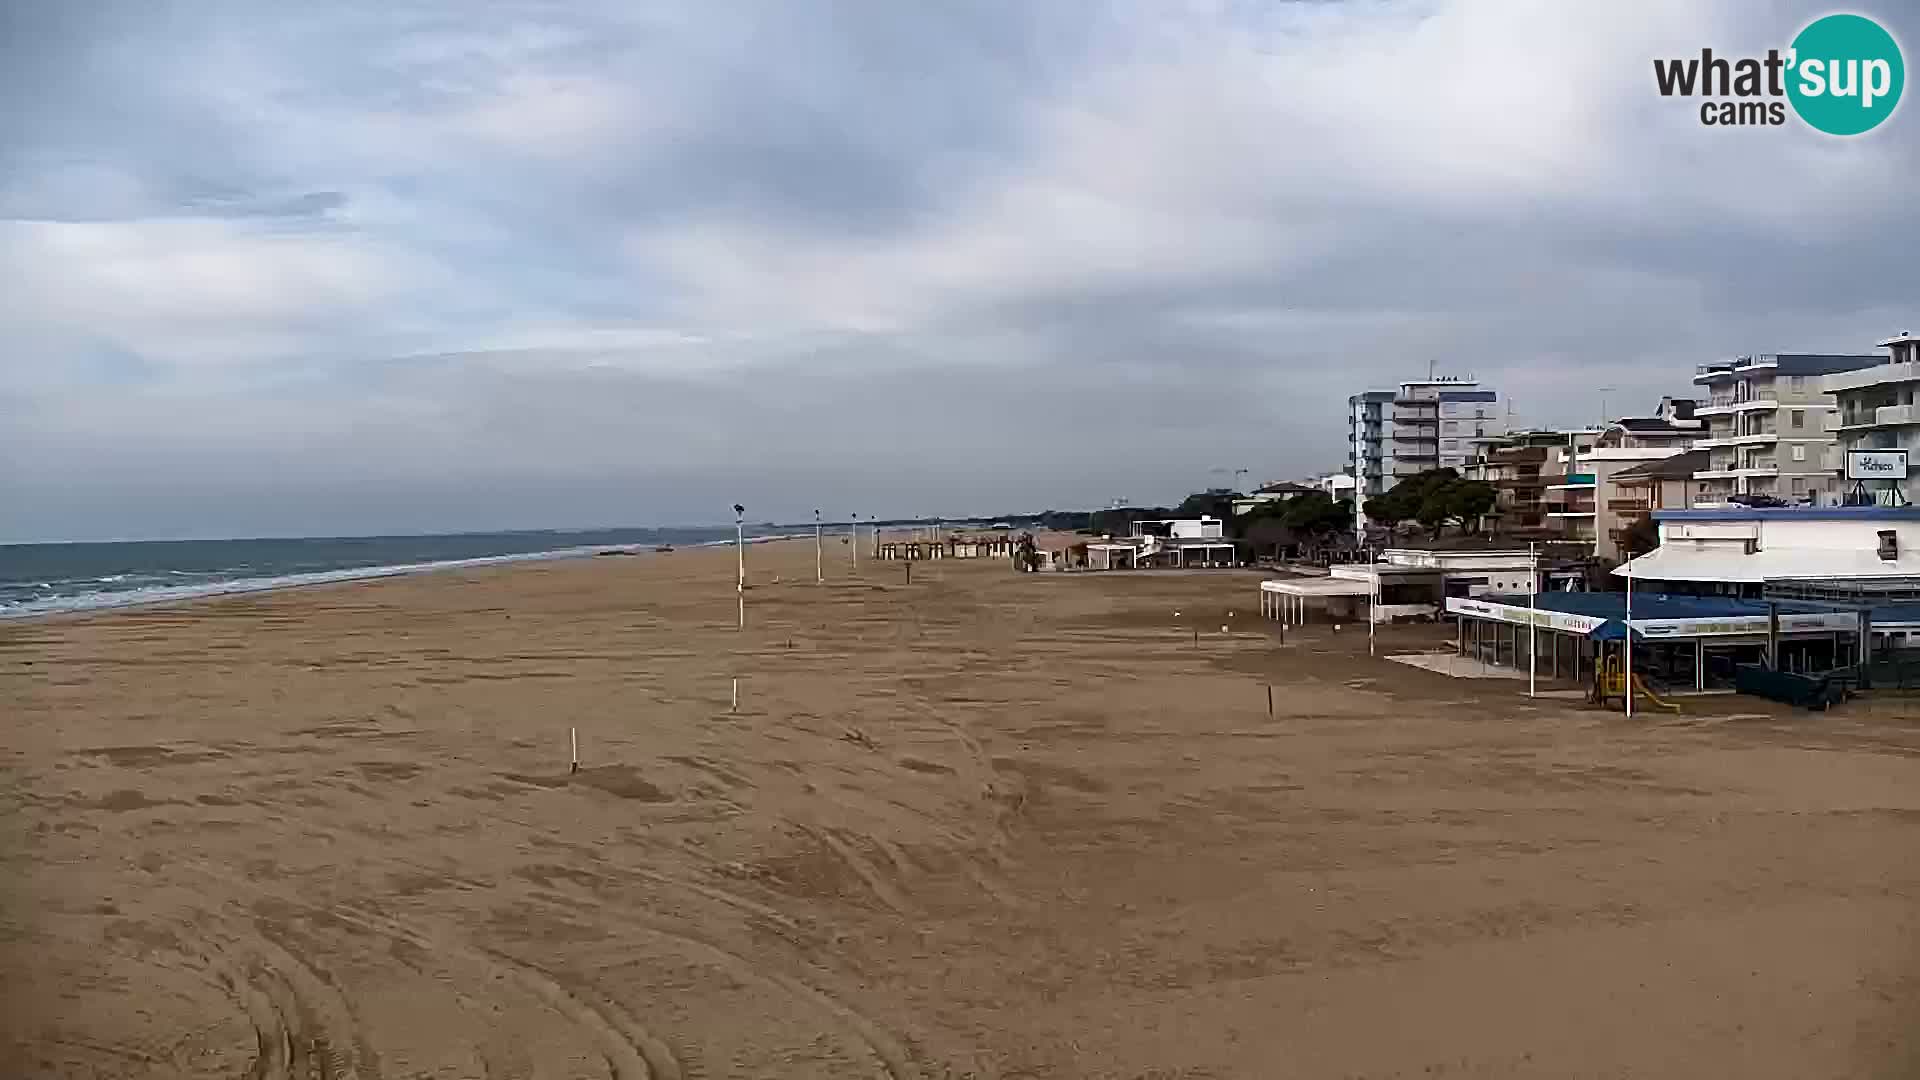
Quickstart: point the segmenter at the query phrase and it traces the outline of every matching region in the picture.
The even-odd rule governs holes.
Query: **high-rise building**
[[[1707,467],[1695,473],[1694,504],[1707,507],[1728,505],[1735,496],[1771,496],[1787,502],[1837,502],[1840,486],[1836,449],[1837,405],[1822,383],[1827,376],[1885,365],[1885,358],[1870,354],[1773,354],[1740,357],[1730,362],[1701,366],[1692,381],[1708,388],[1708,398],[1696,404],[1695,415],[1706,421],[1709,430],[1692,446],[1711,452]]]
[[[1920,338],[1908,331],[1878,343],[1890,352],[1888,357],[1876,357],[1873,365],[1828,375],[1823,379],[1823,389],[1835,397],[1837,414],[1835,459],[1832,463],[1842,495],[1862,494],[1883,505],[1913,505],[1917,499],[1916,478],[1911,466],[1899,470],[1907,475],[1860,482],[1856,493],[1856,482],[1843,477],[1847,452],[1858,450],[1905,450],[1909,458],[1920,457],[1920,382]]]
[[[1499,437],[1505,427],[1498,411],[1498,394],[1467,379],[1439,378],[1401,383],[1396,391],[1369,391],[1349,397],[1349,470],[1355,478],[1355,528],[1365,530],[1364,504],[1369,497],[1383,494],[1401,479],[1441,467],[1463,469],[1476,458],[1478,445]]]

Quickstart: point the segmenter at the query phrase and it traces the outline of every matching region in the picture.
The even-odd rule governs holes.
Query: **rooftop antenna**
[[[1610,421],[1607,406],[1607,399],[1606,395],[1617,390],[1618,388],[1610,385],[1597,388],[1600,398],[1601,411],[1600,426],[1603,430]]]

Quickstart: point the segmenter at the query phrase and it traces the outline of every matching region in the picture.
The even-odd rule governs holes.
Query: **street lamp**
[[[744,631],[744,589],[746,580],[744,558],[744,506],[737,503],[733,506],[736,516],[736,542],[737,566],[738,628]]]

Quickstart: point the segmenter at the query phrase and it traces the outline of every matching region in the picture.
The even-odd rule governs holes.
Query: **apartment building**
[[[1913,505],[1917,491],[1911,469],[1901,470],[1909,474],[1883,480],[1849,481],[1841,475],[1848,452],[1856,450],[1906,450],[1910,459],[1920,447],[1920,362],[1920,338],[1907,331],[1878,343],[1890,355],[1874,358],[1873,364],[1824,376],[1822,389],[1835,398],[1835,445],[1833,483],[1843,497],[1858,494],[1882,505]]]
[[[1696,474],[1695,504],[1704,507],[1725,506],[1737,496],[1770,496],[1788,502],[1834,503],[1840,493],[1835,435],[1837,405],[1823,383],[1831,375],[1884,364],[1885,358],[1869,354],[1773,354],[1740,357],[1730,362],[1701,366],[1692,381],[1707,388],[1708,398],[1695,409],[1695,415],[1705,420],[1709,430],[1693,446],[1710,451],[1709,465]]]
[[[1652,416],[1618,418],[1602,430],[1585,452],[1559,451],[1559,457],[1565,464],[1565,474],[1545,486],[1546,518],[1558,527],[1564,539],[1587,543],[1599,558],[1618,558],[1617,532],[1632,522],[1613,503],[1612,481],[1615,474],[1635,466],[1681,454],[1706,431],[1705,422],[1696,416],[1694,399],[1664,398]]]
[[[1463,469],[1478,456],[1478,447],[1501,434],[1497,393],[1468,379],[1440,378],[1402,382],[1395,391],[1369,391],[1349,397],[1349,471],[1355,478],[1355,529],[1365,530],[1364,504],[1370,496],[1382,494],[1401,479],[1440,467]]]
[[[1538,429],[1510,433],[1482,445],[1479,456],[1462,470],[1466,477],[1486,482],[1495,489],[1496,500],[1494,510],[1482,524],[1485,530],[1516,539],[1559,539],[1564,529],[1547,518],[1546,485],[1565,481],[1568,461],[1591,449],[1600,432],[1593,429]]]
[[[1596,544],[1598,555],[1618,561],[1623,555],[1626,533],[1641,517],[1657,510],[1690,509],[1693,501],[1694,474],[1708,465],[1711,452],[1707,450],[1690,450],[1667,458],[1644,462],[1613,472],[1605,504],[1615,520]]]

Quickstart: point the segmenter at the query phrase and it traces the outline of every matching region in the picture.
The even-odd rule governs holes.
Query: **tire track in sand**
[[[610,1000],[586,987],[570,989],[547,971],[503,953],[477,946],[468,946],[422,930],[395,919],[343,905],[327,910],[331,916],[365,931],[398,940],[442,959],[460,959],[492,976],[504,971],[565,1019],[592,1035],[615,1080],[683,1080],[684,1070],[669,1046],[631,1015]]]

